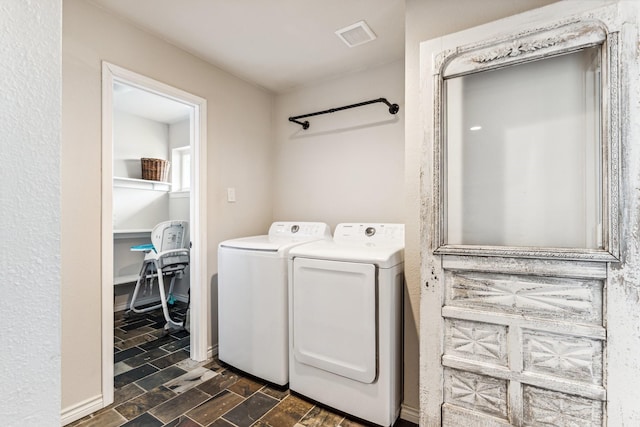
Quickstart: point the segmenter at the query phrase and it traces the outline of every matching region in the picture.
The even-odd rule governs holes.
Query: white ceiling
[[[115,82],[113,90],[113,107],[115,110],[122,111],[162,123],[173,124],[189,118],[193,108],[178,101],[141,89],[121,83]]]
[[[404,55],[404,0],[142,0],[88,0],[113,13],[228,72],[277,93],[351,72],[402,59]],[[363,19],[378,37],[374,41],[349,49],[334,32]]]

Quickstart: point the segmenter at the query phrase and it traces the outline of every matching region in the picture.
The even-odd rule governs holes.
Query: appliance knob
[[[366,227],[365,234],[366,236],[370,237],[374,235],[375,235],[376,231],[377,230],[373,227],[368,227],[367,229]]]
[[[297,225],[292,225],[291,228],[291,233],[297,233],[299,230],[299,226]]]

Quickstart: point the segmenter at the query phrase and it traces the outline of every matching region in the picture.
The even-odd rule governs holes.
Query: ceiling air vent
[[[336,31],[335,34],[338,35],[347,46],[353,47],[375,40],[376,36],[366,23],[365,21],[359,21],[359,22]]]

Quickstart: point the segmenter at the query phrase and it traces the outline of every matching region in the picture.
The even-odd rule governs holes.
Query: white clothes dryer
[[[402,395],[402,300],[404,256],[404,224],[366,224],[344,223],[336,227],[333,239],[309,243],[292,249],[289,253],[289,367],[289,386],[291,390],[321,403],[375,424],[386,426],[393,425],[399,414]]]
[[[218,245],[218,314],[219,332],[218,355],[220,360],[245,372],[278,385],[285,385],[288,381],[288,342],[287,263],[289,250],[298,245],[315,240],[332,238],[328,224],[311,222],[273,222],[267,235],[254,236],[224,241]]]

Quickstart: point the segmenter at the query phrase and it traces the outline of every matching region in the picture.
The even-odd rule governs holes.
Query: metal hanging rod
[[[377,99],[371,100],[358,103],[341,107],[333,108],[326,110],[318,112],[307,114],[291,117],[287,120],[301,125],[304,130],[308,129],[310,125],[308,121],[301,122],[298,119],[325,114],[332,113],[339,111],[363,106],[375,103],[385,103],[389,108],[389,114],[396,114],[399,110],[398,104],[393,104],[389,102],[386,98],[379,98]]]

